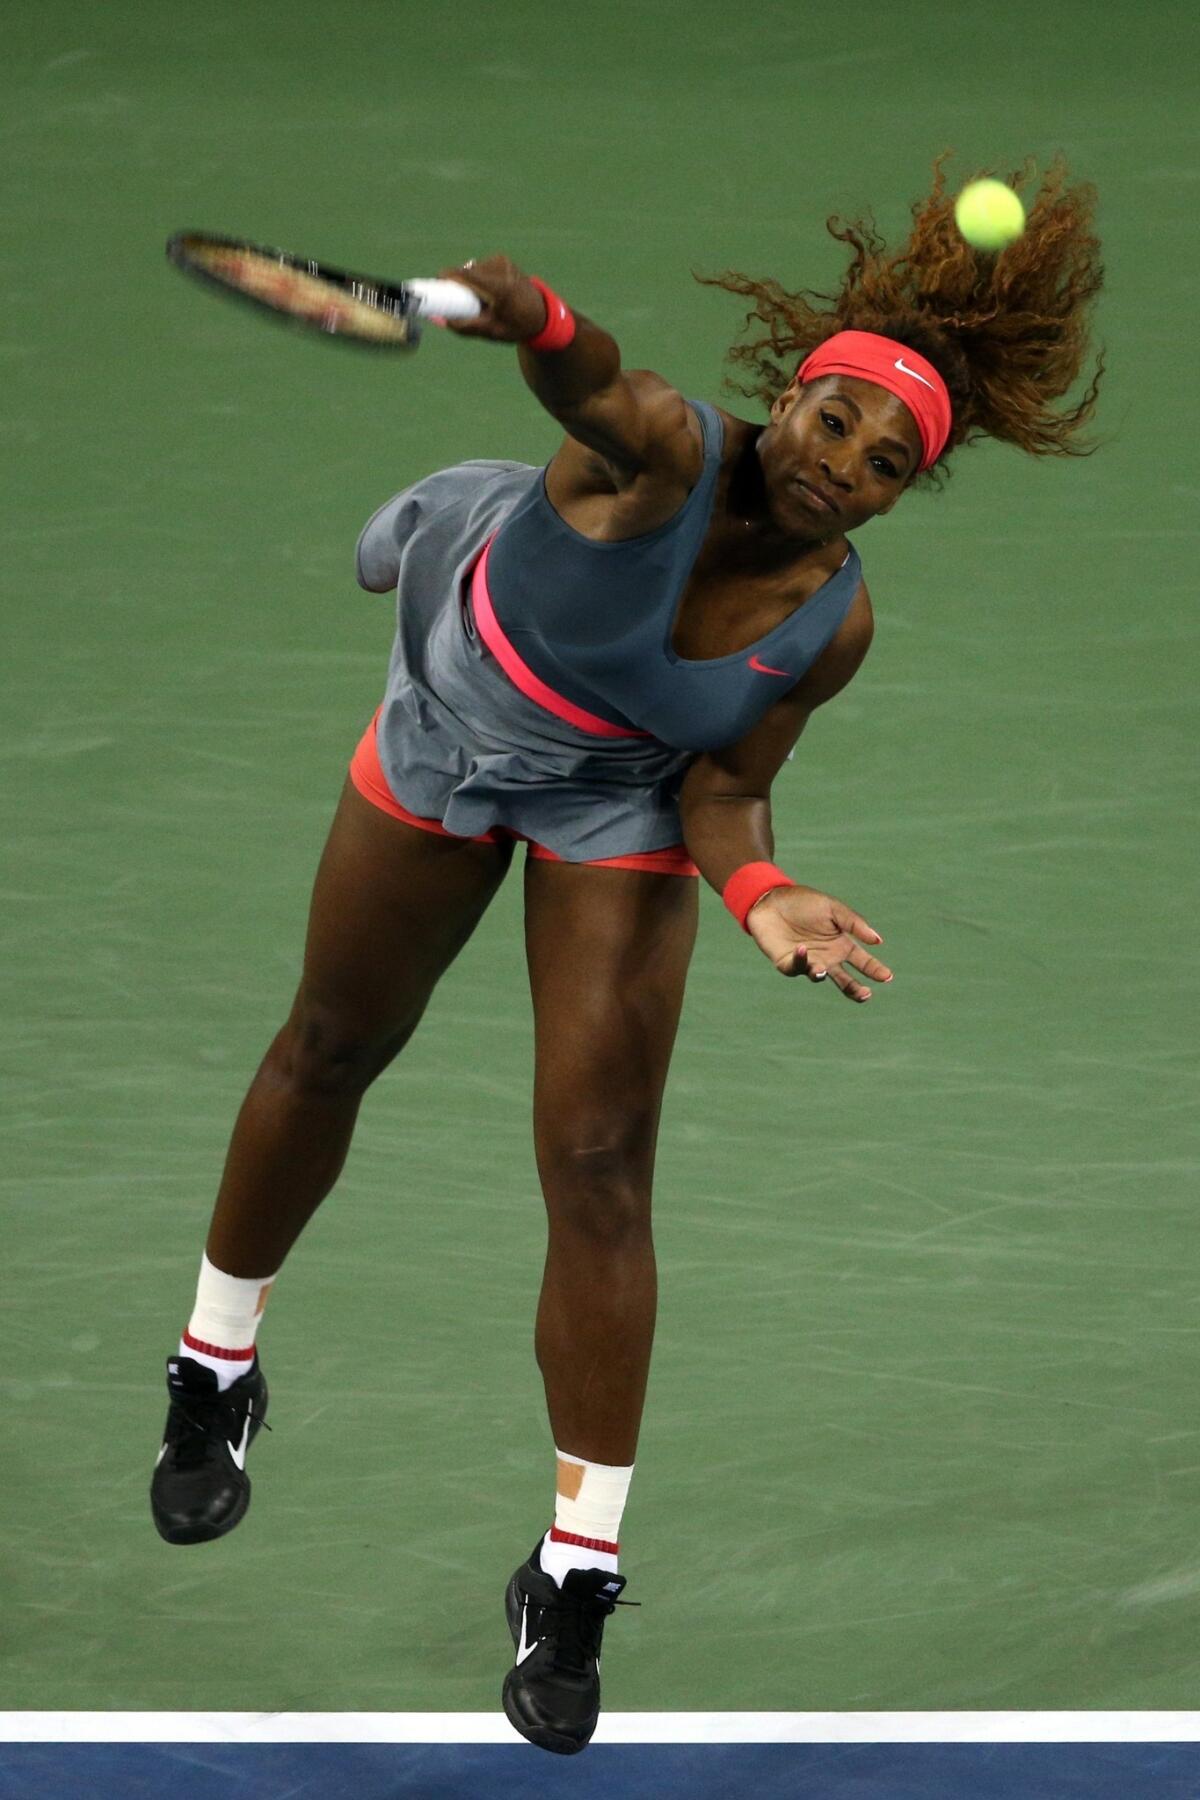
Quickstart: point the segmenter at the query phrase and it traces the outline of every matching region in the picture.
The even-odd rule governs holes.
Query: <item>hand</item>
[[[746,922],[751,936],[782,974],[789,976],[805,975],[815,983],[829,977],[848,998],[861,1003],[870,999],[872,991],[857,981],[841,966],[845,963],[874,980],[890,982],[893,973],[854,940],[877,945],[883,939],[868,923],[837,899],[805,886],[772,889],[752,906]]]
[[[483,311],[473,320],[445,320],[446,327],[460,335],[480,337],[506,343],[522,342],[537,335],[546,323],[547,311],[545,299],[529,278],[506,257],[497,255],[440,271],[440,278],[455,280],[472,289],[484,303]]]

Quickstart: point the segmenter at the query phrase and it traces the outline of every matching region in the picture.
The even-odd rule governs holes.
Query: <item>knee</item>
[[[362,1093],[394,1057],[415,1029],[416,1020],[386,1033],[370,1029],[356,1019],[299,1000],[268,1052],[268,1066],[277,1079],[300,1092],[329,1098]]]
[[[652,1146],[643,1122],[627,1119],[590,1128],[578,1121],[543,1138],[538,1147],[538,1164],[552,1232],[563,1229],[603,1247],[616,1247],[650,1235]]]

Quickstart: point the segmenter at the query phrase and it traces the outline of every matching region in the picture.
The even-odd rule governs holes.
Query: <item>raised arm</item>
[[[619,348],[609,333],[573,309],[576,335],[563,350],[530,351],[526,341],[540,333],[546,322],[546,302],[536,285],[506,257],[495,256],[441,273],[472,288],[484,302],[484,310],[475,320],[448,323],[457,335],[517,344],[521,371],[532,392],[571,437],[591,449],[627,479],[660,471],[692,487],[699,476],[703,455],[684,398],[666,382],[642,373],[633,381],[622,371]]]

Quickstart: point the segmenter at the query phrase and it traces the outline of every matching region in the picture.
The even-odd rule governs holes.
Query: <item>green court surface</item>
[[[946,146],[957,177],[1064,149],[1075,175],[1097,182],[1109,277],[1097,327],[1110,355],[1094,459],[1040,465],[994,445],[965,452],[944,495],[910,498],[858,538],[880,625],[863,674],[812,726],[774,791],[778,860],[858,907],[883,933],[897,980],[865,1009],[774,974],[708,889],[661,1136],[655,1200],[663,1302],[649,1401],[622,1544],[632,1598],[605,1641],[606,1703],[619,1709],[1173,1709],[1195,1705],[1198,1648],[1194,1051],[1196,454],[1192,362],[1197,184],[1194,9],[1176,5],[877,8],[857,31],[829,9],[790,4],[394,5],[161,8],[45,0],[5,26],[6,298],[0,341],[6,450],[4,818],[5,1618],[0,1691],[11,1709],[481,1710],[495,1705],[509,1653],[502,1585],[549,1519],[552,1449],[530,1342],[545,1230],[530,1141],[532,1042],[516,868],[402,1057],[369,1094],[343,1180],[288,1262],[260,1338],[273,1395],[247,1523],[220,1545],[170,1549],[154,1535],[145,1498],[165,1406],[163,1365],[188,1314],[214,1190],[240,1097],[293,996],[312,877],[349,757],[383,690],[393,615],[353,582],[354,538],[372,509],[420,474],[473,456],[546,460],[558,440],[505,349],[432,336],[414,362],[391,362],[290,335],[184,285],[162,258],[174,228],[224,229],[401,277],[502,250],[615,333],[627,362],[758,418],[719,387],[740,304],[690,279],[729,267],[829,286],[843,265],[823,217],[870,207],[893,234]]]

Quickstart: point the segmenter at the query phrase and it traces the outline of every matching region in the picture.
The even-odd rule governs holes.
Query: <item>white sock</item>
[[[540,1567],[561,1586],[566,1573],[573,1568],[598,1568],[614,1573],[618,1570],[619,1528],[634,1467],[595,1464],[556,1449],[557,1469],[554,1525],[544,1538],[539,1555]]]
[[[255,1355],[255,1336],[274,1276],[238,1279],[216,1268],[203,1254],[194,1310],[179,1345],[179,1353],[214,1371],[222,1392],[251,1368]]]

